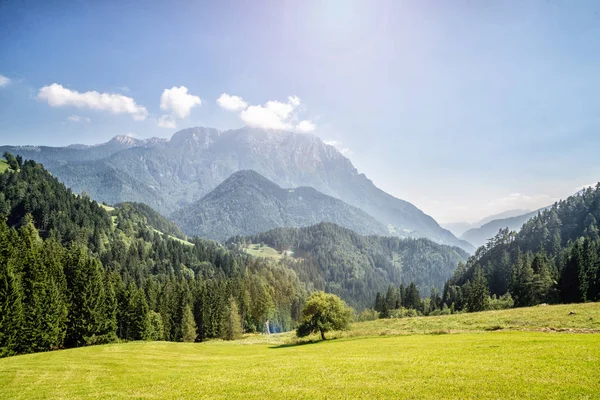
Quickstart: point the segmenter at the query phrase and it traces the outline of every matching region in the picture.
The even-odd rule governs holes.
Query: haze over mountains
[[[492,220],[476,228],[470,229],[461,236],[461,239],[465,240],[477,247],[484,245],[490,239],[496,235],[500,229],[508,228],[511,231],[519,231],[523,224],[537,214],[539,210],[527,212],[522,214],[513,216],[512,217],[502,218]]]
[[[236,235],[248,235],[260,233],[278,227],[306,227],[322,222],[332,222],[364,235],[389,235],[389,229],[363,211],[331,196],[325,195],[310,187],[303,187],[292,189],[283,189],[254,171],[242,170],[233,174],[202,199],[177,211],[172,215],[172,219],[188,234],[222,241]]]
[[[465,222],[456,222],[442,223],[441,226],[451,231],[455,236],[460,237],[466,232],[471,229],[476,229],[494,220],[509,218],[529,213],[532,210],[516,209],[506,210],[506,211],[488,216],[478,221],[473,223]]]
[[[234,173],[241,170],[253,170],[283,188],[310,187],[362,210],[388,229],[389,234],[404,237],[426,237],[439,243],[459,246],[468,251],[474,250],[470,244],[457,238],[449,231],[439,226],[435,220],[410,203],[393,197],[375,186],[365,175],[358,172],[351,162],[332,146],[327,145],[315,136],[281,131],[269,131],[245,127],[237,130],[220,131],[210,128],[190,128],[175,133],[170,140],[158,139],[139,140],[126,136],[118,136],[106,143],[94,146],[43,147],[27,146],[3,146],[0,151],[8,151],[39,162],[75,192],[86,192],[94,199],[112,204],[128,201],[144,202],[166,216],[201,199]]]

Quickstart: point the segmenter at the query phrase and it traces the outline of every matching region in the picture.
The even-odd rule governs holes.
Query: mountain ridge
[[[279,227],[301,227],[310,226],[323,221],[335,223],[363,234],[390,234],[385,226],[363,211],[347,204],[340,200],[322,193],[311,187],[282,188],[253,170],[241,170],[234,173],[212,191],[200,200],[174,212],[171,217],[187,234],[222,241],[232,236],[255,234]]]
[[[168,215],[180,208],[199,200],[236,171],[244,169],[254,170],[282,187],[310,186],[327,195],[335,197],[364,211],[385,225],[393,227],[396,235],[403,237],[427,237],[439,243],[456,245],[473,252],[473,246],[458,239],[449,231],[440,227],[434,219],[410,203],[392,196],[375,186],[371,180],[357,170],[348,159],[332,146],[327,145],[314,135],[280,131],[267,131],[248,127],[224,131],[211,128],[194,127],[178,131],[168,140],[160,140],[139,144],[135,138],[112,140],[100,146],[83,149],[42,147],[35,151],[5,146],[0,151],[9,151],[43,163],[50,171],[75,192],[86,191],[92,198],[112,204],[129,201],[146,203],[161,213]]]

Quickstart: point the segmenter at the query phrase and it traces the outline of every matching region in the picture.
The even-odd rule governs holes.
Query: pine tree
[[[104,278],[100,262],[89,258],[84,248],[74,245],[67,258],[65,268],[67,272],[67,284],[70,295],[70,310],[66,341],[69,346],[82,346],[88,344],[93,344],[109,342],[115,339],[116,333],[106,312],[107,312]]]
[[[237,304],[234,297],[230,296],[228,304],[224,311],[221,332],[221,337],[225,340],[232,340],[239,339],[242,334],[242,328],[241,321]]]
[[[374,310],[379,313],[381,313],[383,309],[383,306],[384,300],[382,297],[380,292],[377,292],[374,306]]]
[[[532,289],[533,293],[532,300],[532,304],[538,304],[549,301],[550,297],[550,293],[553,283],[547,259],[545,253],[537,253],[532,262],[532,269],[534,273],[532,284]]]
[[[20,353],[20,338],[23,319],[23,312],[21,300],[21,292],[19,282],[13,273],[11,266],[4,262],[0,263],[0,358]]]
[[[510,289],[516,307],[523,307],[532,305],[534,300],[533,283],[534,274],[529,257],[519,252],[517,255],[517,260],[513,268]]]
[[[404,306],[410,309],[421,310],[421,302],[420,295],[418,289],[412,281],[407,288],[405,297],[406,301]]]
[[[183,316],[181,324],[182,337],[182,341],[187,342],[193,342],[196,340],[197,332],[197,327],[194,318],[193,314],[189,305],[186,305],[183,312]]]
[[[470,312],[484,311],[487,307],[487,302],[489,298],[489,291],[487,285],[487,281],[484,275],[481,267],[477,266],[474,271],[473,279],[469,286],[469,289],[467,293],[467,310]]]
[[[571,250],[565,266],[561,272],[560,282],[561,296],[563,301],[567,303],[577,302],[581,301],[580,267],[582,263],[581,246],[578,240],[574,245]]]
[[[130,297],[129,298],[127,314],[127,333],[126,338],[129,340],[146,340],[148,337],[150,329],[148,317],[147,315],[149,310],[144,294],[142,290],[134,287],[132,283],[132,287],[129,288]]]
[[[395,309],[396,302],[397,300],[396,295],[396,291],[393,286],[390,285],[387,291],[385,300],[388,310],[392,310]]]

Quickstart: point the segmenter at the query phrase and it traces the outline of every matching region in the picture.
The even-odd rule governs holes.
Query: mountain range
[[[221,241],[236,235],[251,235],[279,227],[304,227],[323,222],[332,222],[350,229],[360,234],[383,235],[389,234],[388,228],[363,211],[331,196],[325,195],[310,187],[302,187],[291,189],[283,189],[254,171],[242,170],[233,174],[202,199],[175,212],[171,217],[188,235],[204,237]]]
[[[390,234],[401,237],[425,237],[442,244],[455,245],[472,252],[473,248],[468,242],[458,239],[449,231],[439,226],[435,220],[410,203],[392,196],[377,187],[334,147],[326,144],[315,136],[282,131],[269,131],[246,127],[240,129],[221,131],[216,129],[197,127],[176,132],[169,140],[156,138],[140,140],[127,136],[118,136],[106,143],[94,146],[76,145],[63,147],[27,146],[2,146],[0,151],[7,151],[41,163],[56,177],[77,193],[86,192],[91,198],[111,204],[126,202],[144,202],[164,215],[169,215],[201,199],[234,173],[241,170],[253,170],[278,185],[286,188],[311,187],[326,195],[334,197],[365,212],[387,228]]]
[[[522,226],[526,222],[534,216],[540,211],[544,209],[544,208],[534,211],[526,212],[522,214],[504,218],[494,219],[484,224],[479,227],[467,230],[461,237],[462,239],[467,241],[477,247],[481,246],[487,243],[488,240],[496,235],[500,229],[507,228],[511,231],[518,231]]]
[[[471,229],[476,229],[494,220],[504,219],[518,216],[526,214],[531,212],[531,210],[517,209],[512,209],[496,214],[490,215],[478,221],[473,223],[465,222],[456,222],[442,223],[441,226],[451,231],[455,236],[460,237],[466,232]]]

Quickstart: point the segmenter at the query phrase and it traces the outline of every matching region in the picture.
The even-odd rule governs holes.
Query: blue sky
[[[409,200],[441,222],[473,220],[511,208],[536,208],[573,193],[577,187],[600,181],[600,3],[593,1],[355,1],[349,0],[297,1],[143,2],[35,2],[0,1],[0,76],[0,120],[1,144],[44,144],[99,143],[119,134],[132,133],[140,137],[169,136],[178,129],[198,125],[228,129],[250,124],[283,124],[290,129],[307,130],[345,150],[354,164],[380,187],[398,197]],[[215,101],[224,93],[244,99],[226,102],[234,111],[225,109]]]

